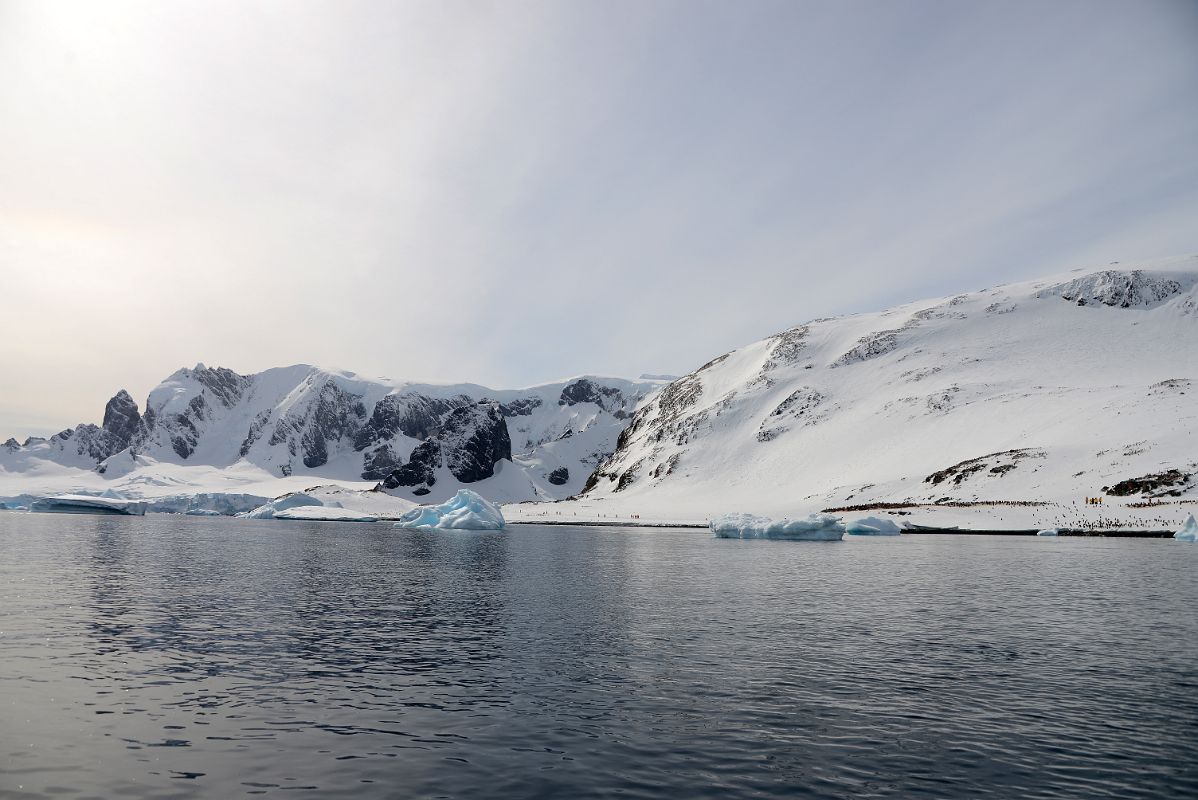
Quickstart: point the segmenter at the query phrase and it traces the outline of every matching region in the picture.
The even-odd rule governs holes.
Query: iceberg
[[[843,539],[845,528],[838,517],[822,514],[812,514],[805,518],[793,520],[786,518],[775,520],[767,517],[744,513],[737,513],[713,518],[709,524],[716,538],[751,539],[769,539],[803,541],[834,541]]]
[[[1059,533],[1057,529],[1045,529],[1037,532],[1037,536],[1048,537],[1057,537]]]
[[[1186,541],[1193,542],[1198,541],[1198,523],[1192,513],[1187,518],[1181,529],[1174,533],[1174,539],[1181,541]]]
[[[319,499],[303,492],[293,492],[278,497],[252,510],[236,515],[239,517],[253,519],[273,519],[279,512],[289,509],[307,506],[324,506],[323,502]],[[336,507],[340,507],[339,503]]]
[[[107,514],[141,516],[146,513],[146,503],[128,500],[118,496],[109,497],[65,494],[37,499],[30,506],[30,511],[46,513],[62,513]]]
[[[217,517],[224,516],[221,512],[210,509],[192,509],[184,512],[184,515],[191,516]]]
[[[419,506],[407,512],[395,523],[395,527],[416,529],[502,530],[506,524],[499,508],[471,490],[459,489],[455,496],[442,504]]]
[[[350,509],[328,506],[306,506],[296,506],[275,512],[273,519],[324,521],[359,522],[377,522],[379,517]]]
[[[901,534],[901,527],[891,519],[871,516],[857,519],[848,523],[846,527],[846,533],[851,535],[870,536],[896,536]]]

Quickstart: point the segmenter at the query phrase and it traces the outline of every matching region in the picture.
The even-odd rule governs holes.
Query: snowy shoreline
[[[690,522],[653,522],[590,520],[571,521],[551,520],[509,520],[507,525],[534,525],[580,527],[609,527],[659,529],[686,529],[708,531],[710,525]],[[1073,530],[1061,529],[1058,537],[1099,538],[1172,538],[1175,533],[1171,530],[1125,530],[1121,529],[1099,530]],[[954,534],[973,535],[1036,536],[1040,529],[928,529],[903,530],[901,535],[943,535]]]

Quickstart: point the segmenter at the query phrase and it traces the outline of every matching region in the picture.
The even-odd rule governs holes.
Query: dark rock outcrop
[[[499,404],[500,411],[505,417],[528,416],[532,414],[534,410],[542,405],[541,399],[537,397],[530,397],[528,398],[521,398],[505,404],[503,403]]]
[[[563,388],[558,403],[560,405],[573,405],[586,402],[593,403],[607,410],[623,405],[621,392],[616,388],[597,385],[588,379],[582,378],[569,384]]]
[[[395,489],[401,487],[433,486],[436,482],[435,472],[441,461],[441,448],[436,440],[427,440],[416,447],[412,453],[408,463],[393,471],[375,488],[380,489]]]
[[[567,468],[563,466],[553,470],[548,474],[547,479],[549,483],[558,486],[566,484],[569,480],[569,472]]]
[[[1129,496],[1154,492],[1160,489],[1167,489],[1183,486],[1189,482],[1192,475],[1177,469],[1171,469],[1160,473],[1145,475],[1140,477],[1123,480],[1109,487],[1102,487],[1105,493],[1112,496]],[[1181,494],[1175,491],[1161,494]]]
[[[457,408],[474,404],[468,396],[461,395],[446,399],[428,397],[416,394],[391,394],[376,403],[369,419],[354,437],[354,449],[360,451],[377,443],[390,441],[398,434],[424,440],[436,434],[443,416]]]
[[[365,453],[362,478],[366,480],[381,480],[402,466],[402,459],[392,448],[390,444],[383,444]]]
[[[464,483],[471,483],[491,477],[494,473],[495,464],[502,459],[512,460],[511,443],[505,418],[496,404],[479,404],[456,409],[448,415],[443,423],[439,437],[445,457],[445,463],[455,478]]]

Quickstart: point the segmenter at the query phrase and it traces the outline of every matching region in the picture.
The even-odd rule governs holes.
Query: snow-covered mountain
[[[614,449],[615,441],[637,404],[664,382],[586,376],[519,390],[495,390],[473,384],[433,385],[370,379],[348,372],[298,365],[248,375],[202,365],[177,371],[149,393],[144,412],[124,389],[106,405],[102,425],[84,424],[47,438],[0,444],[0,495],[56,490],[109,488],[146,498],[174,492],[255,490],[267,494],[330,481],[361,488],[376,487],[407,500],[439,501],[466,484],[496,500],[560,499],[578,491],[599,462]]]
[[[721,356],[667,386],[640,406],[611,456],[590,479],[582,499],[548,513],[690,519],[740,509],[782,513],[873,503],[997,500],[1079,502],[1092,495],[1198,495],[1198,256],[1127,267],[1120,265],[906,305],[881,312],[812,321]]]

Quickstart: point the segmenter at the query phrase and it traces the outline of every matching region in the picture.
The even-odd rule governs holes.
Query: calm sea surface
[[[419,533],[366,525],[151,516],[135,518],[0,513],[0,795],[6,797],[228,797],[265,794],[322,797],[1056,797],[1198,797],[1198,546],[1164,540],[925,536],[814,543],[717,540],[698,532],[517,526],[504,533]]]

